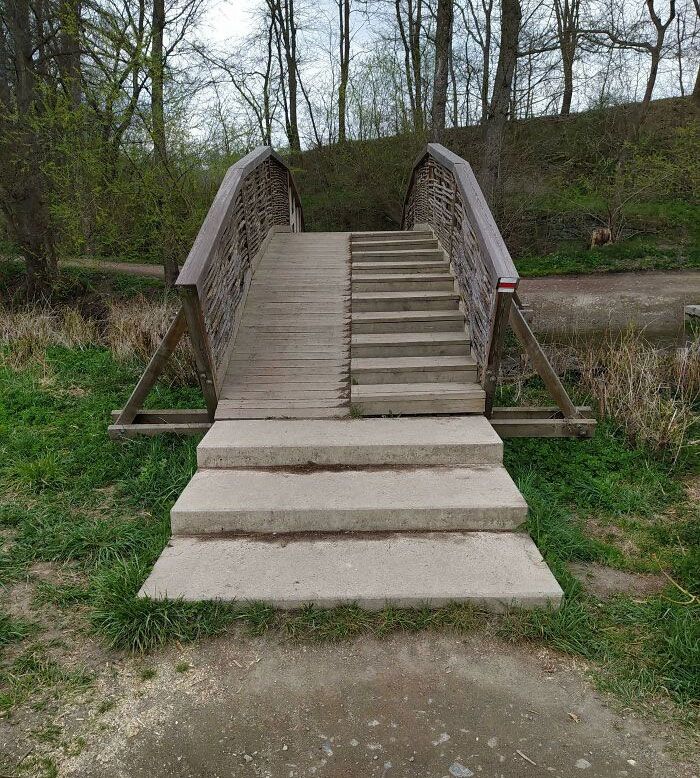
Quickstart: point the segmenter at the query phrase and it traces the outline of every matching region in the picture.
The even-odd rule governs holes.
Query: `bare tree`
[[[431,117],[431,133],[434,141],[439,141],[445,128],[449,65],[451,58],[451,46],[454,8],[453,10],[453,0],[438,0],[435,39],[435,57]]]
[[[53,233],[49,217],[47,183],[43,169],[42,124],[45,114],[39,65],[48,66],[51,57],[41,20],[28,0],[7,0],[2,12],[0,52],[3,56],[0,73],[2,79],[0,113],[0,201],[11,234],[25,260],[27,293],[32,299],[49,294],[57,267]]]
[[[336,0],[339,12],[339,44],[340,76],[338,90],[338,141],[342,143],[346,142],[346,126],[347,92],[350,64],[350,22],[351,4],[350,0]]]
[[[298,118],[298,58],[297,43],[298,29],[295,14],[295,0],[267,0],[274,25],[281,71],[286,75],[286,82],[282,90],[286,129],[289,145],[292,151],[299,152],[301,148]]]
[[[578,42],[581,30],[579,21],[581,0],[554,0],[554,9],[557,26],[557,35],[561,56],[564,86],[560,113],[565,116],[570,114],[574,88],[573,83],[573,69],[577,51]]]
[[[425,125],[423,105],[422,40],[422,28],[423,0],[405,0],[405,12],[402,6],[401,0],[395,0],[395,8],[396,20],[404,50],[405,72],[414,127],[415,131],[422,131]]]
[[[505,126],[507,119],[513,79],[518,51],[518,42],[522,12],[519,0],[501,0],[501,31],[498,63],[488,115],[484,127],[484,146],[481,185],[488,203],[493,210],[497,204],[497,194],[500,171],[500,162]]]

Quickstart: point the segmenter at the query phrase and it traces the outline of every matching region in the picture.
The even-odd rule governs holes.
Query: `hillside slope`
[[[630,106],[626,106],[564,117],[545,117],[509,124],[503,156],[505,202],[498,220],[510,249],[523,274],[540,275],[551,272],[700,267],[700,111],[690,99],[655,100],[632,152],[624,184],[625,228],[620,243],[590,252],[590,231],[606,221],[612,202],[613,176],[622,138],[629,136]],[[364,230],[395,229],[400,225],[402,200],[412,164],[427,140],[423,136],[407,135],[311,150],[303,154],[294,171],[302,194],[308,230]],[[447,130],[443,144],[470,162],[478,177],[481,151],[481,132],[478,126]]]

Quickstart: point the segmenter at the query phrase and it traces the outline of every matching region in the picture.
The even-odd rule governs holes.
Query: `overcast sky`
[[[246,34],[250,28],[250,14],[257,0],[211,0],[210,4],[203,21],[202,30],[211,41],[222,42],[238,38]]]

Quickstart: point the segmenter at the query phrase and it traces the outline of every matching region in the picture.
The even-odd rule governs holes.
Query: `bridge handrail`
[[[294,232],[303,231],[304,225],[301,201],[289,167],[271,147],[261,145],[228,169],[177,279],[176,284],[181,296],[197,361],[198,372],[209,408],[215,407],[227,365],[240,308],[245,299],[253,268],[252,264],[271,228],[276,226],[287,227]]]
[[[477,363],[480,380],[487,394],[486,409],[489,415],[493,402],[503,341],[513,294],[518,285],[519,276],[469,163],[440,144],[429,143],[414,165],[403,203],[402,229],[412,229],[415,225],[426,224],[432,228],[452,263],[461,297],[468,315],[473,353]]]

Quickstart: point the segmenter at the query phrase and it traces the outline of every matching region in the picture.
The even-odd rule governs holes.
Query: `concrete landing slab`
[[[235,532],[254,532],[273,533],[359,531],[513,530],[526,519],[527,504],[505,469],[498,466],[482,467],[449,467],[312,471],[203,469],[195,474],[171,510],[172,534]]]
[[[229,421],[216,422],[197,447],[198,466],[204,468],[227,468],[301,466],[306,464],[363,466],[378,465],[467,465],[501,464],[503,443],[485,416],[448,418],[425,417],[405,419],[271,420]]]
[[[173,537],[138,595],[161,599],[245,601],[263,601],[279,608],[292,609],[311,603],[325,608],[354,602],[366,609],[380,609],[388,603],[402,607],[429,605],[435,607],[452,602],[469,602],[498,611],[513,605],[525,608],[559,605],[563,593],[532,540],[523,533],[455,533],[397,534],[373,537],[340,535],[331,537],[286,539]]]

